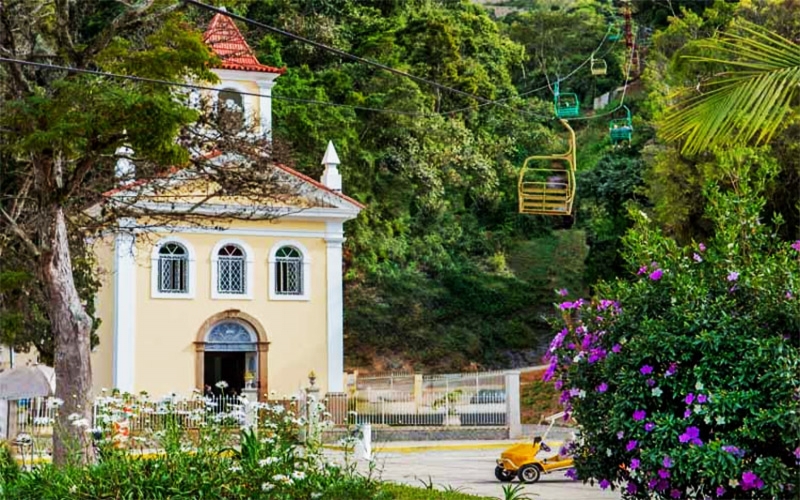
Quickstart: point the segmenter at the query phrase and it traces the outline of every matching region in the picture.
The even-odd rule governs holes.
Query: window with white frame
[[[189,299],[194,298],[196,285],[195,281],[196,263],[194,250],[190,242],[175,236],[170,236],[160,241],[153,247],[151,255],[151,297],[165,299]]]
[[[247,293],[246,272],[247,263],[245,253],[239,246],[232,244],[227,244],[220,248],[217,255],[217,281],[216,285],[218,294],[226,294],[243,295]]]
[[[158,257],[158,292],[165,294],[186,294],[189,290],[189,257],[188,252],[184,246],[175,242],[170,242],[160,246]]]
[[[275,293],[279,295],[303,295],[303,257],[299,250],[293,247],[287,246],[278,249],[275,255],[274,271],[275,275]]]

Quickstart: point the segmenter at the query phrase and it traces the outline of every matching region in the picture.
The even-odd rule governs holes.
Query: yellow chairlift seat
[[[590,68],[591,70],[591,74],[595,76],[607,75],[607,62],[603,59],[595,59],[592,55]]]
[[[535,215],[571,215],[575,192],[576,147],[575,133],[565,119],[560,121],[569,132],[569,148],[567,152],[558,154],[533,156],[526,158],[519,175],[518,183],[519,213]],[[550,168],[529,168],[529,162],[538,160],[551,161]],[[566,168],[559,168],[553,167],[553,163],[566,162]]]

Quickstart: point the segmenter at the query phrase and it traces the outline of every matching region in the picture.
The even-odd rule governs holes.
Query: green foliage
[[[688,90],[662,120],[661,132],[667,140],[685,139],[682,151],[689,154],[696,154],[712,146],[721,147],[744,143],[765,144],[783,127],[796,103],[800,81],[800,46],[764,28],[745,22],[739,22],[721,36],[697,42],[698,47],[708,54],[689,57],[694,62],[724,66],[723,75],[704,82],[704,92],[698,96],[694,89]]]
[[[796,470],[800,446],[797,410],[800,397],[800,341],[796,334],[800,325],[800,242],[785,244],[759,220],[765,203],[758,195],[769,175],[759,171],[740,174],[736,193],[724,193],[716,186],[707,187],[708,219],[714,223],[714,237],[684,247],[655,229],[643,214],[633,213],[637,225],[625,236],[626,258],[630,270],[641,269],[635,277],[599,284],[597,299],[564,304],[566,327],[551,344],[551,372],[563,392],[561,398],[581,426],[584,442],[575,454],[578,477],[585,481],[604,481],[625,489],[628,498],[701,498],[720,489],[722,498],[770,498],[796,495],[799,487]],[[760,486],[747,487],[752,472],[764,481]]]
[[[456,491],[449,491],[446,487],[441,490],[436,490],[432,488],[417,488],[405,485],[388,483],[385,483],[380,486],[380,494],[376,496],[376,500],[488,500],[489,497],[480,497]]]

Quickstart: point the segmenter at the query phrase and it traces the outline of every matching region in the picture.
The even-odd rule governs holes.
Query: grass
[[[391,483],[385,483],[379,488],[383,494],[380,498],[387,500],[490,500],[491,497],[476,496],[457,491],[450,491],[439,489],[419,488],[410,486]]]

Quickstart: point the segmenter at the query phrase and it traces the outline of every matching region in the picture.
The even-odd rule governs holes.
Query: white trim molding
[[[253,252],[249,245],[242,240],[229,238],[218,241],[212,250],[210,258],[211,266],[211,299],[240,300],[253,300],[254,264]],[[218,255],[220,250],[227,245],[234,245],[240,247],[245,254],[245,294],[220,293],[217,286],[218,266]]]
[[[303,244],[295,240],[282,240],[274,244],[270,250],[268,258],[268,294],[269,300],[276,301],[309,301],[311,297],[311,264],[312,260],[309,252]],[[284,295],[276,293],[276,278],[275,265],[277,261],[276,255],[278,250],[287,246],[295,248],[302,254],[302,294],[298,295]]]
[[[158,299],[191,299],[195,298],[196,288],[196,254],[194,248],[188,241],[176,236],[169,236],[160,240],[153,247],[151,254],[151,298]],[[176,243],[184,247],[188,254],[188,262],[187,277],[188,283],[187,292],[183,293],[168,293],[159,291],[159,252],[162,247],[170,243]]]
[[[344,241],[343,222],[326,222],[326,247],[327,303],[328,388],[328,393],[339,393],[344,392],[344,357],[343,334],[343,285],[342,281],[343,263],[342,245]]]
[[[120,230],[115,234],[114,255],[114,306],[113,379],[114,387],[124,392],[134,392],[135,366],[136,290],[136,238],[134,234],[126,229],[135,226],[135,220],[122,218],[119,222]]]

